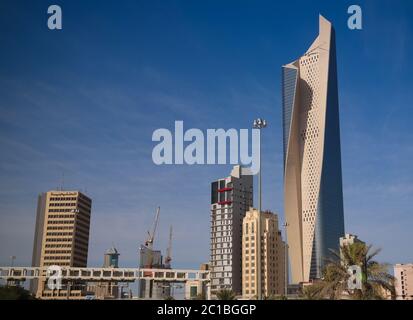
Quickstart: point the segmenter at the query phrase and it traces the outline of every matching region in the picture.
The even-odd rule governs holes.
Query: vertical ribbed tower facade
[[[323,265],[330,253],[330,249],[339,250],[339,238],[344,235],[344,225],[341,160],[337,78],[335,32],[330,22],[320,15],[319,20],[319,35],[304,55],[295,61],[282,67],[283,146],[284,156],[284,199],[288,247],[291,270],[291,283],[305,282],[320,277]]]

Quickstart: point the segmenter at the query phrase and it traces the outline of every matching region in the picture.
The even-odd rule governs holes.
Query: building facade
[[[171,292],[171,287],[163,282],[158,282],[153,280],[147,279],[139,279],[139,284],[138,297],[144,299],[148,299],[161,300],[166,298],[170,296]],[[164,269],[163,258],[161,251],[152,249],[142,244],[139,248],[139,268],[147,268]]]
[[[258,265],[258,259],[261,259],[261,284],[262,296],[266,297],[285,294],[285,250],[286,246],[282,239],[281,232],[279,228],[277,215],[267,211],[259,213],[257,209],[251,208],[246,214],[243,220],[242,255],[242,294],[243,298],[251,299],[256,297],[258,293],[258,273],[256,269]],[[261,234],[258,235],[258,227],[259,219],[261,224]],[[261,241],[261,253],[258,252],[258,241]]]
[[[253,176],[244,173],[243,168],[235,165],[229,177],[212,182],[211,187],[211,234],[210,257],[210,287],[211,295],[214,296],[217,291],[224,289],[232,290],[237,294],[241,294],[242,290],[242,260],[241,256],[242,252],[242,223],[247,210],[253,205]]]
[[[413,300],[413,263],[409,264],[396,264],[394,267],[394,275],[396,279],[396,283],[395,283],[397,299],[402,300]]]
[[[284,160],[284,198],[287,229],[287,237],[292,283],[306,282],[320,277],[323,264],[331,249],[339,250],[339,238],[344,235],[344,225],[341,160],[339,117],[335,37],[334,30],[330,22],[320,15],[319,20],[319,34],[305,54],[296,60],[282,67],[283,144]]]
[[[77,191],[50,191],[39,195],[38,201],[32,260],[32,266],[45,268],[56,265],[62,267],[87,267],[90,221],[92,200],[81,192]],[[52,297],[56,293],[48,290],[44,281],[41,280],[37,281],[33,281],[31,285],[31,290],[37,297],[44,298]],[[73,296],[79,294],[78,290],[71,290]],[[66,297],[67,293],[62,294]],[[75,284],[72,289],[76,287]]]
[[[357,235],[353,235],[353,234],[346,233],[342,238],[341,236],[339,240],[340,246],[340,248],[344,246],[353,245],[351,244],[358,243],[365,243],[359,239]]]
[[[95,299],[116,299],[120,297],[119,292],[119,286],[117,282],[107,281],[100,282],[93,282],[88,284],[88,291],[87,289],[89,295],[93,295]],[[103,268],[119,268],[119,254],[116,248],[114,246],[105,251],[104,258]]]

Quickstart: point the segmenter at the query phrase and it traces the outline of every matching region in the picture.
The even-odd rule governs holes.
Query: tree
[[[314,284],[306,286],[302,288],[302,298],[308,300],[318,300],[321,298],[320,293],[320,292],[322,288],[320,284],[318,283],[314,283]]]
[[[35,299],[31,293],[23,288],[19,286],[0,286],[0,300],[30,300]]]
[[[225,289],[218,291],[216,294],[217,300],[236,300],[236,296],[234,292],[232,290],[226,289]]]
[[[385,299],[388,291],[394,299],[395,295],[394,277],[387,272],[389,265],[378,263],[372,259],[380,252],[380,249],[372,250],[372,246],[360,242],[352,244],[343,246],[340,253],[332,250],[332,258],[328,262],[324,268],[322,281],[318,285],[318,296],[322,298],[337,299],[341,299],[346,292],[351,299],[358,299],[362,300],[369,299]],[[361,289],[349,289],[347,283],[350,276],[348,272],[348,268],[355,265],[361,268]]]
[[[269,296],[265,296],[264,299],[265,300],[287,300],[287,297],[284,295],[278,295],[270,294]]]

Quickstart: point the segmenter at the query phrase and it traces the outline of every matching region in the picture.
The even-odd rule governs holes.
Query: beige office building
[[[396,284],[395,282],[397,299],[402,300],[413,300],[413,263],[409,264],[396,264],[394,267],[394,275],[396,279]]]
[[[335,35],[333,27],[329,21],[320,15],[319,20],[319,34],[305,53],[294,61],[282,67],[283,144],[284,148],[284,198],[289,258],[291,270],[291,283],[297,284],[321,277],[324,263],[331,254],[330,248],[339,251],[339,238],[344,236],[344,223],[341,160],[339,118]]]
[[[91,207],[91,199],[85,195],[78,191],[50,191],[39,195],[38,200],[32,262],[32,266],[48,268],[47,267],[55,265],[62,267],[86,267],[87,263]],[[39,281],[33,281],[31,285],[31,290],[37,297],[44,298],[52,297],[57,299],[61,293],[49,290],[45,281],[40,279]],[[80,296],[80,284],[72,284],[69,296]],[[68,297],[68,290],[61,296]]]
[[[278,216],[270,212],[262,212],[260,215],[257,209],[252,208],[247,212],[243,222],[242,251],[242,292],[243,298],[251,299],[256,297],[258,293],[258,284],[256,267],[258,264],[258,259],[261,259],[261,284],[262,296],[265,297],[284,294],[286,277],[285,270],[285,244],[282,239],[278,224]],[[259,238],[256,229],[261,218],[261,235]],[[258,253],[258,242],[261,238],[261,254]]]

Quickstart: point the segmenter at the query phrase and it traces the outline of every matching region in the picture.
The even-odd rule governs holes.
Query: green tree
[[[236,300],[236,296],[234,292],[231,290],[227,289],[223,289],[223,290],[218,291],[216,295],[218,301],[219,300]]]
[[[321,297],[320,292],[322,288],[322,286],[318,283],[314,283],[314,284],[307,286],[303,287],[301,296],[303,299],[310,300],[319,300]]]
[[[322,298],[339,299],[343,298],[343,293],[347,293],[351,299],[386,299],[386,292],[389,292],[394,299],[395,295],[394,277],[387,272],[389,265],[376,262],[374,259],[380,251],[380,249],[373,250],[371,245],[367,245],[363,243],[355,243],[350,245],[346,245],[341,248],[341,253],[331,250],[333,256],[328,261],[323,271],[323,276],[322,281],[317,284],[317,295]],[[350,276],[348,272],[348,267],[355,265],[360,266],[361,270],[361,289],[356,289],[352,290],[348,289],[347,282]]]
[[[270,294],[269,296],[265,296],[264,299],[265,300],[287,300],[287,297],[284,295],[278,295]]]
[[[0,286],[0,300],[30,300],[34,299],[33,295],[27,290],[19,286]]]

